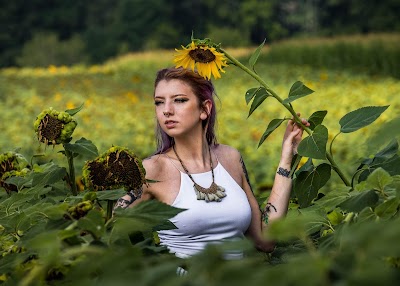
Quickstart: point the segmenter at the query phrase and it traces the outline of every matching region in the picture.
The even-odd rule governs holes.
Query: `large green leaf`
[[[313,228],[314,224],[317,223],[321,226],[325,219],[319,211],[308,211],[306,212],[290,211],[287,216],[283,219],[271,222],[268,229],[268,235],[269,239],[277,239],[285,241],[290,240],[297,238],[304,237],[305,234],[308,233],[310,228]]]
[[[78,228],[79,226],[82,230],[90,232],[93,236],[97,239],[101,238],[103,234],[105,229],[104,226],[104,220],[102,212],[98,210],[94,209],[93,209],[84,217],[78,220]]]
[[[368,177],[366,181],[367,185],[370,189],[376,189],[374,190],[384,191],[385,187],[393,182],[393,179],[388,172],[383,169],[384,168],[378,167],[380,168],[375,169]]]
[[[257,87],[259,88],[252,88],[246,91],[245,96],[246,104],[247,104],[252,100],[255,95],[257,91],[261,89],[261,87]]]
[[[308,121],[310,124],[309,128],[312,130],[314,130],[316,126],[321,125],[323,121],[326,115],[327,115],[327,111],[325,110],[321,110],[323,111],[317,111],[312,114],[308,119]]]
[[[363,159],[363,160],[359,169],[362,168],[362,165],[369,165],[373,162],[375,158],[384,158],[388,159],[392,157],[397,154],[399,146],[398,141],[394,139],[390,141],[390,143],[377,153],[376,154],[373,158],[368,158],[370,157]]]
[[[97,199],[101,201],[102,200],[116,200],[121,197],[125,195],[126,195],[127,191],[123,189],[117,189],[113,190],[109,190],[101,191],[96,192],[97,196]]]
[[[386,144],[390,141],[393,140],[393,137],[397,138],[398,141],[400,138],[400,117],[397,117],[381,124],[380,122],[379,127],[380,128],[376,128],[370,137],[366,139],[367,149],[367,153],[371,154],[372,153],[373,153],[382,146]]]
[[[26,177],[22,177],[14,176],[12,177],[10,177],[5,180],[5,183],[14,185],[16,186],[18,190],[20,190],[24,187],[30,186],[31,182],[31,178],[27,176]]]
[[[263,88],[260,88],[256,93],[254,97],[254,99],[250,108],[249,112],[248,117],[261,105],[264,100],[270,96],[267,91]]]
[[[250,68],[254,70],[254,67],[258,59],[262,49],[265,43],[266,39],[264,39],[263,43],[259,46],[251,56],[249,60],[249,64]]]
[[[376,157],[374,158],[372,163],[369,164],[367,169],[366,169],[360,174],[359,178],[359,182],[366,180],[369,175],[376,169],[378,168],[382,168],[386,171],[392,176],[400,174],[400,157],[396,154],[390,158],[380,157]]]
[[[354,191],[350,193],[351,195],[352,196],[345,201],[340,204],[339,207],[344,210],[350,212],[359,212],[363,210],[364,208],[369,207],[374,207],[378,201],[379,197],[376,193],[375,191],[371,190],[370,191],[360,192],[356,192]]]
[[[367,107],[363,107],[347,114],[340,119],[339,123],[341,126],[340,132],[344,133],[348,133],[353,132],[374,122],[389,106],[369,106]]]
[[[263,134],[259,142],[258,147],[262,146],[261,145],[273,131],[279,127],[285,120],[286,119],[273,119],[269,124],[267,128]]]
[[[184,210],[184,209],[175,208],[171,206],[155,200],[148,201],[144,201],[131,208],[123,209],[115,209],[115,216],[116,220],[111,235],[111,240],[114,241],[126,237],[129,233],[144,231],[149,231],[165,222]]]
[[[313,93],[314,91],[309,88],[303,84],[304,83],[300,81],[296,81],[292,86],[289,92],[288,98],[284,99],[283,102],[285,103],[289,103],[300,98],[308,95]]]
[[[303,208],[308,207],[311,203],[318,195],[318,190],[326,184],[330,178],[331,174],[331,167],[328,163],[323,163],[316,167],[314,170],[306,172],[301,172],[296,178],[293,183],[293,189],[295,194],[298,199],[299,206]]]
[[[372,222],[376,220],[377,216],[374,211],[373,211],[371,207],[366,207],[360,212],[357,218],[357,222]]]
[[[87,140],[88,139],[82,137],[81,139],[77,140],[74,144],[68,143],[64,144],[64,148],[69,151],[83,156],[89,159],[92,159],[98,156],[98,150],[96,146],[91,142],[93,141]]]
[[[315,201],[315,204],[320,206],[324,208],[326,212],[329,212],[336,208],[337,206],[348,198],[350,197],[349,192],[351,188],[343,185],[335,188],[328,193],[323,197],[320,199]]]
[[[65,177],[67,173],[65,168],[64,167],[60,167],[56,165],[52,165],[47,168],[41,173],[37,173],[33,174],[32,182],[32,186],[44,186],[53,184],[61,180]]]
[[[400,205],[400,199],[398,198],[392,198],[375,207],[375,214],[382,219],[388,219],[392,217],[397,213],[399,205]]]
[[[317,159],[326,159],[326,146],[328,139],[328,132],[327,128],[323,125],[318,125],[314,130],[312,134],[301,141],[298,147],[298,152],[300,156],[307,157]]]
[[[259,87],[257,88],[252,88],[247,91],[245,95],[246,104],[249,104],[252,99],[257,95],[259,94],[263,94],[267,93],[266,89],[263,87]]]

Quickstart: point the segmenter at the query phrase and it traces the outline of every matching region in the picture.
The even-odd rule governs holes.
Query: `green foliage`
[[[366,37],[354,35],[354,36],[330,38],[299,38],[272,44],[264,60],[270,63],[286,63],[300,65],[307,65],[314,67],[332,69],[341,69],[345,68],[358,73],[367,73],[373,75],[385,75],[400,78],[400,74],[398,69],[400,57],[399,56],[400,51],[398,48],[400,39],[398,34],[372,34]]]
[[[129,209],[117,209],[110,219],[109,212],[114,200],[123,194],[123,189],[92,192],[85,189],[74,195],[71,177],[75,172],[74,161],[90,159],[97,155],[99,148],[93,142],[107,141],[103,133],[100,140],[89,140],[77,130],[78,140],[64,144],[62,152],[68,164],[61,163],[62,155],[51,161],[45,158],[32,165],[32,169],[24,177],[14,176],[6,179],[6,183],[16,186],[16,192],[0,192],[0,278],[9,284],[26,285],[129,285],[133,283],[140,285],[260,285],[266,281],[275,285],[294,285],[300,282],[306,285],[362,285],[366,284],[389,285],[396,283],[400,276],[398,262],[400,255],[399,237],[400,177],[399,147],[397,139],[357,162],[359,167],[348,158],[343,176],[352,175],[351,184],[329,184],[340,169],[331,158],[340,159],[332,150],[326,151],[327,143],[339,145],[341,137],[329,137],[328,128],[339,128],[342,136],[352,136],[353,131],[362,132],[391,110],[383,102],[364,108],[350,105],[348,109],[332,112],[334,105],[325,105],[334,118],[329,118],[318,102],[317,106],[310,105],[308,112],[311,124],[308,134],[299,147],[299,154],[309,158],[294,174],[294,192],[287,217],[270,224],[268,234],[277,241],[277,248],[269,255],[260,255],[248,240],[211,245],[194,257],[182,260],[170,254],[158,242],[154,230],[174,228],[168,219],[183,211],[154,200],[141,203]],[[128,68],[131,62],[126,61],[117,69],[107,70],[89,78],[99,84],[110,74],[117,84],[131,86],[120,78],[128,72],[131,81],[150,77],[144,62],[138,70]],[[277,94],[263,85],[247,92],[243,104],[244,109],[252,101],[257,101],[249,120],[265,120],[264,97],[267,93],[270,107]],[[301,80],[293,80],[294,84],[289,94],[290,102],[280,103],[290,110],[311,96],[311,88]],[[266,164],[254,150],[260,139],[266,142],[286,119],[278,112],[263,134],[258,131],[247,154]],[[100,114],[91,109],[95,116],[88,119],[82,115],[90,105],[85,103],[85,108],[70,106],[66,112],[80,120],[88,120],[87,125],[79,123],[79,128],[86,128],[85,132],[90,133],[94,121],[99,121]],[[242,126],[248,112],[233,120],[241,107],[236,100],[226,113],[221,113],[221,119],[234,125],[235,120]],[[116,122],[124,121],[121,125],[110,123],[114,133],[129,122],[136,123],[135,136],[149,127],[140,125],[144,120],[121,120],[119,110]],[[80,70],[58,76],[64,80],[74,81],[89,71]],[[126,97],[135,100],[136,108],[142,108],[152,98],[143,92],[140,97]],[[96,106],[106,107],[105,103],[114,102],[112,115],[116,113],[116,103],[124,97],[114,96],[108,101],[106,94]],[[245,135],[256,124],[252,122],[239,133],[247,147],[249,139]],[[239,260],[226,260],[227,255],[244,251],[245,257]],[[190,271],[186,276],[180,277],[176,275],[178,265]],[[241,147],[242,142],[233,136],[228,141]],[[248,84],[248,80],[240,78],[233,71],[231,76]],[[32,82],[41,83],[43,79],[32,76]],[[221,91],[226,92],[228,87],[219,84]],[[257,72],[266,70],[264,66],[257,66]],[[332,85],[337,87],[339,81],[334,77]],[[237,92],[236,81],[229,82]],[[147,112],[136,112],[146,119]],[[136,147],[150,148],[143,142]],[[14,74],[3,77],[18,79]],[[45,75],[51,87],[51,76]],[[147,82],[142,89],[152,88]],[[153,70],[155,66],[149,64],[148,70]],[[398,102],[388,100],[394,107]],[[51,98],[52,92],[42,96]],[[286,88],[282,88],[282,93],[287,94]],[[356,104],[352,97],[349,102]],[[257,58],[250,62],[256,64]]]
[[[34,67],[38,66],[61,65],[70,65],[88,62],[88,57],[85,51],[86,47],[84,42],[79,35],[72,37],[68,40],[60,41],[55,33],[36,33],[31,40],[25,43],[20,56],[16,59],[16,63],[20,66],[29,66]]]

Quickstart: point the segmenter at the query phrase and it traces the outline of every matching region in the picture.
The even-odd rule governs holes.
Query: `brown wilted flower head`
[[[47,145],[55,145],[70,141],[73,132],[77,125],[76,121],[75,121],[71,115],[66,112],[60,112],[50,108],[42,111],[37,117],[34,123],[34,128],[36,133],[39,140]]]
[[[143,168],[141,160],[132,152],[129,149],[121,147],[111,147],[108,151],[91,161],[87,161],[83,169],[83,180],[85,184],[89,189],[97,190],[108,190],[122,188],[129,190],[135,190],[140,189],[146,183],[145,174],[145,169]]]

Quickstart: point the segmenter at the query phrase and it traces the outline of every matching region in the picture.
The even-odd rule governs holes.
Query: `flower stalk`
[[[284,102],[282,98],[270,88],[260,76],[255,72],[250,69],[244,65],[234,57],[232,56],[223,49],[219,47],[219,49],[224,55],[227,59],[231,61],[231,63],[238,67],[248,74],[260,83],[266,90],[269,94],[277,100],[292,114],[293,118],[304,130],[306,132],[310,135],[312,135],[312,130],[303,124],[302,123],[300,118],[294,110],[290,104]],[[333,169],[344,183],[347,186],[351,186],[350,182],[343,172],[334,160],[331,154],[326,151],[326,158],[330,163]]]
[[[74,196],[78,195],[77,186],[76,184],[74,162],[73,153],[66,149],[64,145],[62,146],[64,146],[65,154],[65,155],[67,159],[69,170],[69,183],[71,187],[71,191]]]

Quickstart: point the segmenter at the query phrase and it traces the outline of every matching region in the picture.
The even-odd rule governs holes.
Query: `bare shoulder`
[[[235,162],[239,163],[240,161],[241,156],[239,151],[233,147],[228,145],[221,144],[217,144],[213,149],[218,158],[221,162]]]
[[[213,149],[218,159],[218,160],[222,165],[228,172],[238,183],[241,187],[241,179],[242,171],[241,156],[240,152],[236,149],[235,148],[228,145],[219,144]]]
[[[166,162],[166,158],[160,154],[156,155],[154,155],[147,158],[142,161],[144,169],[146,170],[146,178],[148,179],[157,180],[161,179],[159,177],[164,173]]]

